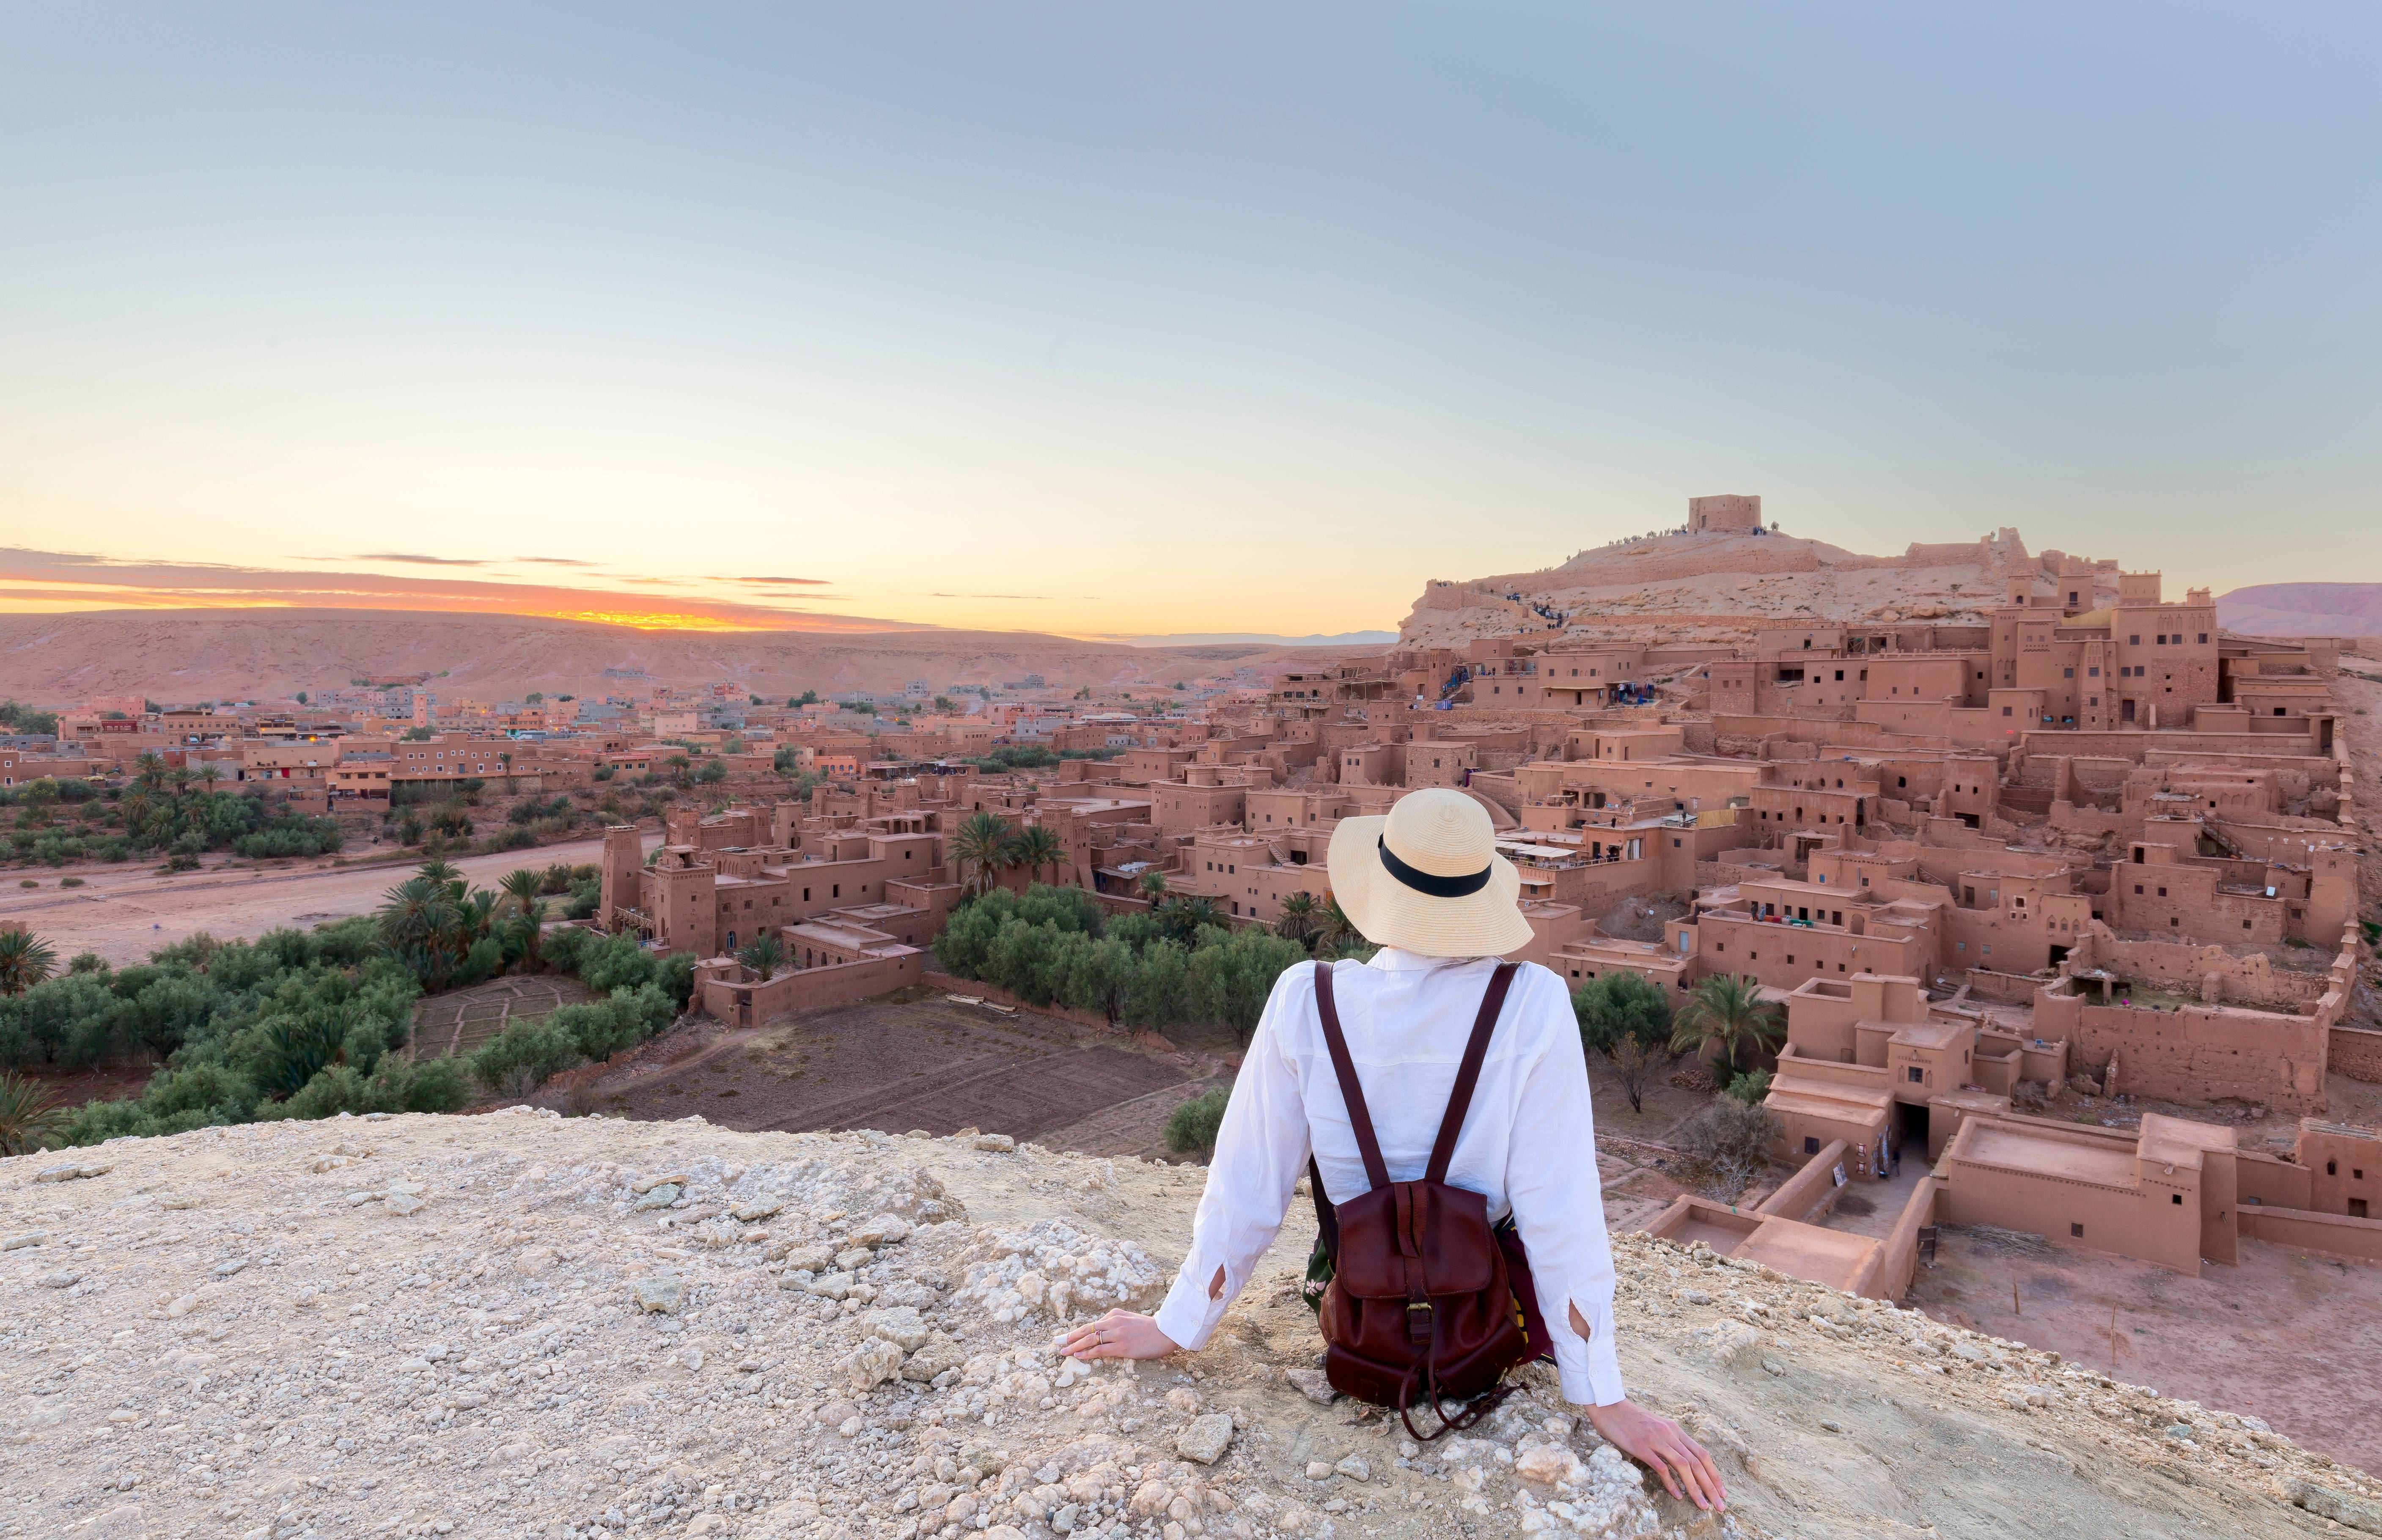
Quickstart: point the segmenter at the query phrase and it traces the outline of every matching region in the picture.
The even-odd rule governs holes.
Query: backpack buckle
[[[1428,1299],[1409,1301],[1406,1306],[1406,1320],[1408,1340],[1417,1345],[1430,1343],[1433,1336],[1433,1306]]]

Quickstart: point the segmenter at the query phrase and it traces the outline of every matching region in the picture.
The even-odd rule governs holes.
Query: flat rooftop
[[[2136,1151],[2119,1143],[2098,1140],[2074,1140],[1998,1122],[1972,1121],[1963,1128],[1952,1154],[1956,1159],[2030,1173],[2128,1190],[2139,1185]]]
[[[1857,1024],[1862,1029],[1890,1031],[1892,1043],[1910,1047],[1932,1049],[1948,1048],[1956,1039],[1975,1030],[1972,1024],[1965,1021],[1931,1020],[1915,1022],[1886,1022],[1864,1021]]]
[[[1843,1120],[1865,1113],[1883,1118],[1894,1101],[1890,1092],[1821,1082],[1799,1080],[1786,1083],[1774,1082],[1763,1104],[1775,1114],[1796,1114]]]
[[[1772,1216],[1735,1250],[1736,1256],[1763,1264],[1776,1271],[1845,1291],[1854,1290],[1882,1248],[1878,1240]]]

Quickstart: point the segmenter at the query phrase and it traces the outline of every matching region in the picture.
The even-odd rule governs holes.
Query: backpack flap
[[[1418,1276],[1421,1295],[1443,1297],[1484,1291],[1493,1286],[1500,1254],[1486,1218],[1486,1200],[1481,1194],[1421,1179],[1376,1188],[1337,1206],[1343,1243],[1336,1263],[1334,1285],[1354,1299],[1407,1299],[1411,1297]]]

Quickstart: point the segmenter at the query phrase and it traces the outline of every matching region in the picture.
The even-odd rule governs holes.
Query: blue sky
[[[2382,579],[2382,324],[2378,14],[2369,7],[1471,6],[173,7],[12,6],[1,10],[0,544],[155,563],[407,577],[356,553],[430,554],[496,584],[553,581],[523,556],[579,559],[595,611],[716,607],[743,574],[804,576],[799,612],[1084,632],[1336,631],[1394,625],[1426,580],[1527,568],[1679,517],[1690,494],[1754,491],[1790,531],[1870,552],[2018,526],[2031,542],[2167,569],[2171,585]],[[0,583],[0,604],[99,603],[34,566]]]

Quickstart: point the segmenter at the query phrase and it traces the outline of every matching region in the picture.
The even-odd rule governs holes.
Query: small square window
[[[2081,1238],[2083,1234],[2083,1225],[2072,1222],[2070,1226],[2071,1238]]]

